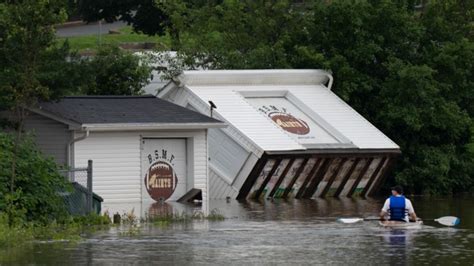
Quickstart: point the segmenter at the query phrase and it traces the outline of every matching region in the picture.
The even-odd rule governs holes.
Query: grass
[[[71,217],[70,220],[60,223],[53,222],[47,225],[30,222],[18,225],[9,225],[8,222],[7,216],[2,214],[0,217],[0,249],[15,247],[34,241],[62,240],[73,241],[81,240],[83,233],[94,231],[110,224],[110,219],[105,215],[99,215],[95,214],[77,217]]]
[[[120,34],[105,34],[100,36],[100,45],[119,45],[125,43],[155,43],[157,48],[165,48],[170,47],[170,39],[167,37],[153,36],[149,36],[144,34],[140,34],[133,32],[132,28],[127,26],[119,29]],[[58,38],[58,41],[62,42],[68,40],[69,44],[72,49],[80,51],[84,51],[88,50],[95,51],[99,48],[99,36],[94,34],[95,35],[90,35],[70,37],[66,37]]]
[[[72,217],[68,220],[62,223],[53,222],[46,225],[28,222],[20,225],[9,225],[8,220],[6,215],[0,213],[0,250],[5,249],[22,246],[22,245],[36,241],[62,240],[75,242],[82,239],[85,234],[106,228],[110,228],[111,222],[108,212],[103,215],[94,214],[85,216]],[[167,213],[148,217],[142,221],[135,215],[133,210],[128,213],[124,213],[121,217],[121,223],[125,230],[119,234],[122,236],[135,236],[140,234],[141,228],[140,224],[142,223],[159,226],[167,226],[176,223],[186,223],[196,221],[222,221],[226,218],[214,208],[208,216],[199,210],[191,214],[185,213]]]
[[[186,223],[194,221],[202,221],[206,220],[211,221],[222,221],[226,218],[216,210],[214,208],[209,215],[206,215],[202,212],[198,211],[191,214],[184,213],[169,213],[152,216],[148,217],[147,222],[156,225],[161,225],[159,226],[168,225],[174,223]]]
[[[191,214],[183,212],[179,213],[172,212],[159,214],[160,215],[150,215],[145,218],[139,219],[134,213],[134,209],[121,215],[121,220],[120,222],[124,230],[119,233],[120,236],[131,237],[136,236],[141,234],[141,229],[143,225],[161,226],[164,227],[168,226],[172,224],[179,224],[188,223],[196,221],[222,221],[226,218],[216,209],[212,210],[210,214],[206,215],[200,211],[196,211]]]

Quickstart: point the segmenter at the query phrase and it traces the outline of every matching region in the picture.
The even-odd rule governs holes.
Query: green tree
[[[119,1],[97,0],[81,0],[77,1],[77,10],[82,16],[85,21],[91,22],[103,19],[109,22],[120,20],[130,23],[135,31],[144,33],[150,35],[162,35],[166,33],[166,30],[169,25],[169,18],[163,9],[159,1],[151,0],[133,0]]]
[[[54,44],[55,36],[54,25],[65,20],[65,14],[62,0],[23,0],[21,1],[0,1],[0,63],[3,67],[0,71],[0,88],[2,102],[8,101],[8,108],[13,112],[13,121],[16,132],[15,146],[11,163],[11,170],[9,187],[11,194],[15,192],[17,160],[18,150],[21,144],[24,118],[27,114],[27,108],[35,105],[39,101],[49,99],[51,92],[49,88],[42,83],[39,77],[39,70],[42,64],[42,58]]]
[[[466,190],[474,186],[473,173],[473,160],[466,148],[473,133],[469,130],[472,121],[473,74],[472,18],[473,12],[472,1],[455,0],[443,1],[432,1],[420,11],[413,7],[413,1],[307,1],[305,5],[297,5],[292,1],[229,1],[212,2],[186,10],[176,8],[176,1],[165,8],[181,36],[179,47],[184,62],[191,68],[200,67],[221,69],[264,68],[316,68],[331,69],[335,78],[334,91],[388,135],[401,145],[403,153],[395,173],[397,182],[407,186],[409,191],[420,193],[449,193]]]
[[[123,50],[117,47],[102,47],[95,56],[82,62],[80,67],[84,82],[81,87],[78,93],[92,95],[138,95],[142,94],[142,88],[149,82],[152,77],[151,73],[152,69],[149,63],[149,57],[145,54],[139,56]]]
[[[195,10],[220,4],[227,1],[219,0],[176,0],[172,1],[150,0],[132,0],[120,1],[98,0],[79,0],[76,4],[78,12],[86,22],[90,22],[102,20],[109,22],[120,20],[126,22],[133,27],[135,32],[143,33],[149,35],[165,35],[169,34],[172,40],[173,49],[178,49],[180,42],[180,32],[185,22],[188,27],[196,22],[191,19]]]

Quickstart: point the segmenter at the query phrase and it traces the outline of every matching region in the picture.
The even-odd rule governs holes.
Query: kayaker
[[[389,216],[388,220],[393,221],[400,221],[404,222],[417,221],[417,217],[412,204],[411,201],[403,196],[403,188],[400,186],[396,186],[391,188],[392,195],[386,200],[380,214],[380,218],[382,221],[387,220],[386,217]]]

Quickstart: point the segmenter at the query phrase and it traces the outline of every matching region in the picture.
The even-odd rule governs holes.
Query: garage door
[[[142,198],[144,202],[148,202],[169,200],[171,201],[179,199],[186,191],[186,139],[143,139],[142,142]]]

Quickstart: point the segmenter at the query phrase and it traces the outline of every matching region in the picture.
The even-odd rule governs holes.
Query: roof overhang
[[[82,130],[95,131],[131,131],[154,130],[191,130],[213,128],[224,128],[228,126],[224,123],[113,123],[109,124],[83,124],[81,128]]]
[[[28,110],[39,115],[46,117],[64,124],[68,126],[70,130],[95,131],[119,131],[124,130],[128,131],[151,130],[193,130],[197,129],[218,128],[223,128],[227,127],[227,124],[222,122],[223,123],[105,123],[83,124],[71,120],[65,119],[61,117],[46,111],[36,108],[30,108]]]
[[[83,126],[81,124],[75,121],[71,120],[65,119],[61,117],[51,113],[38,108],[28,108],[28,110],[39,115],[46,117],[59,122],[61,123],[69,126],[69,129],[79,129]]]

